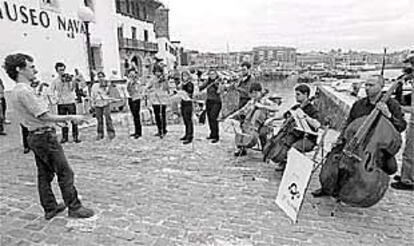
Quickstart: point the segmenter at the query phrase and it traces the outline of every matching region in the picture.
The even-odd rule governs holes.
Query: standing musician
[[[209,70],[209,76],[206,82],[199,87],[200,91],[207,89],[206,109],[209,125],[210,130],[210,134],[207,138],[208,140],[212,140],[212,143],[217,143],[219,140],[219,123],[217,119],[219,115],[220,111],[222,107],[222,103],[220,95],[221,89],[220,84],[220,79],[216,70]]]
[[[163,68],[158,64],[154,64],[153,71],[153,75],[147,84],[146,89],[149,94],[149,100],[153,107],[156,122],[158,131],[155,135],[161,138],[163,138],[167,133],[166,109],[169,102],[169,87],[168,82],[165,77]]]
[[[404,62],[408,64],[409,67],[405,68],[404,71],[405,76],[404,80],[411,81],[412,87],[411,97],[410,118],[406,135],[406,141],[405,148],[402,155],[403,157],[402,163],[401,174],[394,177],[395,182],[391,184],[392,188],[400,190],[407,190],[414,191],[414,50],[409,55]]]
[[[91,93],[91,100],[93,108],[95,109],[97,121],[97,136],[96,140],[98,141],[104,138],[104,119],[105,117],[107,131],[109,139],[115,138],[115,130],[112,123],[110,104],[112,100],[109,95],[110,83],[107,79],[106,81],[104,72],[101,71],[97,73],[98,83],[96,83],[92,86]]]
[[[291,120],[295,124],[284,125],[279,131],[266,145],[263,152],[265,160],[269,159],[277,164],[275,168],[276,171],[284,171],[287,161],[287,152],[293,147],[301,152],[307,152],[312,150],[316,146],[317,140],[317,134],[307,133],[304,129],[308,128],[315,133],[320,126],[321,126],[319,112],[312,104],[310,98],[310,93],[311,91],[309,86],[305,84],[301,84],[295,87],[295,95],[297,103],[288,111],[284,113],[282,117],[276,117],[272,120],[278,120],[285,119],[285,123]],[[297,121],[292,119],[298,119],[301,125],[297,125]],[[282,133],[286,135],[283,138],[279,139]],[[296,127],[303,128],[300,130]]]
[[[189,71],[183,71],[181,75],[181,84],[179,85],[179,89],[183,91],[184,95],[181,99],[181,111],[185,127],[185,135],[179,140],[183,141],[183,144],[188,144],[192,142],[193,138],[194,130],[192,117],[193,113],[193,99],[192,101],[194,90],[194,85],[192,82],[192,77]]]
[[[376,75],[368,78],[365,84],[365,88],[367,97],[360,99],[354,103],[350,111],[349,116],[337,141],[336,146],[332,149],[331,153],[340,152],[346,146],[345,131],[351,123],[360,118],[369,115],[376,107],[388,121],[392,123],[393,127],[400,133],[406,129],[407,124],[404,118],[404,114],[402,112],[400,104],[394,99],[390,98],[386,103],[379,101],[382,96],[382,90],[384,86],[384,80],[382,76]],[[397,171],[397,166],[395,157],[387,153],[386,150],[381,149],[382,158],[379,166],[386,174],[391,175]],[[322,188],[312,192],[313,196],[318,197],[329,195],[327,190],[332,190],[335,192],[339,187],[322,187]]]
[[[76,97],[75,90],[77,82],[74,80],[72,75],[65,73],[66,69],[66,65],[58,61],[55,65],[55,69],[58,75],[58,76],[52,83],[50,88],[50,92],[54,94],[57,99],[57,109],[59,115],[76,114]],[[73,140],[76,144],[82,142],[79,138],[79,130],[77,124],[72,123],[72,130]],[[62,127],[62,137],[61,142],[62,144],[68,142],[69,127]]]
[[[141,81],[139,81],[136,69],[131,67],[128,71],[128,76],[127,89],[129,96],[128,101],[130,110],[132,114],[134,123],[134,129],[135,129],[134,133],[129,136],[132,137],[136,139],[140,138],[142,135],[142,128],[140,116],[141,100],[143,97],[143,85]]]

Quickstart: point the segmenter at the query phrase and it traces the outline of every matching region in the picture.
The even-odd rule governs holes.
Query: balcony
[[[148,42],[134,39],[124,38],[120,38],[119,41],[119,47],[122,49],[139,50],[141,51],[156,52],[154,53],[158,52],[158,44],[156,43]]]

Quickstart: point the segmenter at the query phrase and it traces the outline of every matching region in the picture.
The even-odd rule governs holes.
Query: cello
[[[400,149],[402,142],[401,136],[389,120],[384,117],[380,112],[378,108],[374,108],[370,114],[359,118],[353,121],[345,130],[343,134],[346,144],[333,149],[327,156],[319,177],[322,186],[322,190],[327,194],[337,198],[341,201],[349,205],[357,207],[369,207],[375,205],[384,195],[388,187],[389,179],[389,175],[380,168],[381,164],[385,161],[383,154],[384,150],[389,155],[394,156]],[[386,103],[397,86],[399,82],[395,82],[391,87],[381,98],[380,101]]]
[[[288,147],[286,143],[286,140],[290,134],[293,134],[297,125],[294,115],[290,114],[284,122],[277,134],[270,139],[266,144],[263,149],[263,161],[272,160],[275,162],[281,162],[284,158],[283,153],[288,151]],[[302,109],[313,102],[315,99],[315,97],[309,97],[308,102],[295,109]]]

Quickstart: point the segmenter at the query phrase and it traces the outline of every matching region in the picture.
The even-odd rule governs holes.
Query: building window
[[[131,27],[132,37],[132,39],[136,40],[137,39],[137,35],[135,34],[137,34],[137,30],[136,27]]]
[[[84,0],[84,5],[87,7],[91,8],[93,11],[95,6],[94,1],[94,0]]]
[[[56,12],[60,12],[60,4],[59,0],[40,0],[40,8],[43,9]]]
[[[146,30],[144,30],[144,41],[147,42],[148,42],[148,31]]]
[[[126,13],[129,14],[130,14],[130,4],[129,0],[126,0]]]

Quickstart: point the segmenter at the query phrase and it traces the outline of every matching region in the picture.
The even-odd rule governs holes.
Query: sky
[[[276,46],[288,46],[297,48],[299,52],[316,51],[328,51],[332,49],[353,50],[362,50],[381,53],[385,46],[390,51],[406,49],[414,49],[414,0],[162,0],[170,10],[170,33],[171,39],[181,41],[185,48],[198,50],[204,52],[249,51],[255,46],[267,45]]]

